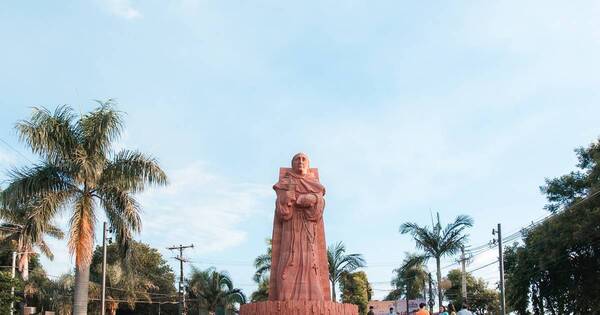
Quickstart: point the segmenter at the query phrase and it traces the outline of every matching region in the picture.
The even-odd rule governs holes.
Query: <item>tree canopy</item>
[[[549,201],[545,208],[552,213],[545,221],[524,231],[524,244],[511,246],[505,248],[505,259],[507,303],[510,308],[520,314],[527,314],[531,308],[536,314],[546,311],[559,314],[576,313],[581,314],[594,312],[600,302],[600,258],[600,197],[600,140],[585,148],[580,148],[575,150],[578,161],[576,170],[556,178],[546,180],[546,184],[540,188]]]

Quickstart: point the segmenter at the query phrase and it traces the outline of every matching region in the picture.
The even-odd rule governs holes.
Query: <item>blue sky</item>
[[[170,176],[171,185],[140,194],[145,229],[138,239],[158,248],[168,257],[167,245],[195,243],[196,248],[186,253],[200,269],[212,265],[230,272],[239,286],[251,293],[252,259],[265,251],[264,239],[270,236],[274,198],[271,188],[280,166],[286,166],[294,152],[307,151],[328,190],[325,221],[328,243],[344,241],[349,251],[363,253],[371,267],[365,268],[379,298],[385,295],[394,269],[407,251],[415,251],[411,238],[398,234],[398,226],[405,221],[431,223],[430,213],[439,211],[444,223],[463,213],[474,217],[470,243],[477,245],[490,241],[492,228],[498,223],[509,233],[544,215],[544,199],[538,188],[546,178],[569,172],[575,163],[573,148],[589,144],[599,136],[600,6],[596,1],[534,1],[415,3],[400,1],[316,1],[88,0],[53,2],[12,1],[0,4],[0,72],[0,138],[33,160],[12,129],[16,121],[28,117],[32,107],[69,104],[82,113],[94,107],[93,99],[115,98],[126,115],[127,128],[117,147],[138,149],[156,156]],[[64,242],[52,242],[58,259],[45,265],[53,276],[69,270],[71,263]],[[0,142],[0,165],[4,179],[8,168],[28,164],[17,152]],[[494,283],[498,271],[494,266],[477,271],[477,275]],[[472,270],[495,259],[492,250],[471,263]]]

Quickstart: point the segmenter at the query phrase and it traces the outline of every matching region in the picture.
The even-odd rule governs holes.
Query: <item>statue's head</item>
[[[309,160],[308,156],[304,153],[299,153],[295,155],[294,156],[292,160],[292,170],[297,174],[301,175],[305,175],[308,173],[309,169]]]

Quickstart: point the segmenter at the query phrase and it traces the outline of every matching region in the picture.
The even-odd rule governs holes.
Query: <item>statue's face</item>
[[[307,156],[303,154],[299,154],[293,159],[292,164],[292,168],[294,172],[298,174],[305,175],[308,173],[309,167],[309,160]]]

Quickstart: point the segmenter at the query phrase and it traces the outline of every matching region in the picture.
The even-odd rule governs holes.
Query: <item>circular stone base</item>
[[[351,304],[342,304],[329,301],[267,301],[241,305],[240,311],[240,315],[358,315],[358,306]]]

